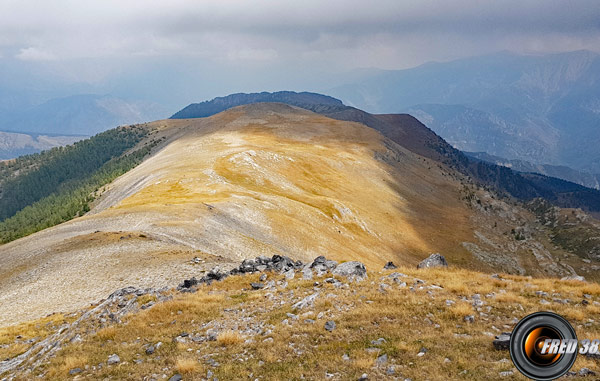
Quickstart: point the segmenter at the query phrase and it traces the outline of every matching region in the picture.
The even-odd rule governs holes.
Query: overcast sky
[[[87,81],[100,80],[136,62],[156,62],[168,66],[169,60],[197,63],[217,77],[243,69],[282,76],[289,75],[310,76],[312,71],[342,71],[371,67],[390,69],[408,68],[432,60],[441,61],[505,50],[523,53],[559,52],[586,49],[600,51],[600,3],[596,0],[569,1],[565,0],[368,0],[304,0],[300,1],[238,0],[191,1],[108,0],[96,1],[69,0],[0,0],[0,60],[43,63],[62,67],[64,72]]]

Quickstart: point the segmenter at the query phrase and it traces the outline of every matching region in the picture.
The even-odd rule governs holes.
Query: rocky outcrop
[[[191,292],[195,291],[196,287],[201,284],[210,284],[214,281],[219,281],[231,275],[238,275],[249,274],[259,272],[274,272],[282,274],[286,274],[286,278],[290,279],[294,277],[296,272],[300,272],[303,279],[311,279],[315,276],[324,276],[329,273],[335,275],[346,278],[351,281],[361,281],[367,278],[367,272],[365,267],[362,263],[354,261],[338,264],[336,261],[330,260],[323,256],[319,256],[313,260],[311,264],[306,264],[300,261],[295,261],[288,257],[279,255],[275,255],[271,258],[261,256],[251,259],[245,259],[239,266],[234,268],[227,272],[215,267],[199,279],[195,278],[186,279],[176,288],[182,292]],[[253,283],[252,288],[259,289],[265,287],[258,287],[258,283]]]
[[[12,372],[31,370],[55,356],[65,343],[81,341],[81,335],[94,333],[81,326],[93,326],[99,329],[115,323],[121,323],[121,318],[128,314],[136,311],[140,308],[145,309],[151,307],[154,303],[167,300],[172,297],[166,294],[167,289],[139,289],[132,287],[127,287],[114,292],[107,298],[94,307],[84,313],[72,323],[63,325],[53,334],[31,346],[27,351],[13,358],[0,362],[0,374],[10,379]],[[138,299],[143,296],[150,297],[155,300],[139,306]],[[116,354],[108,359],[108,364],[117,364],[120,360]]]
[[[510,332],[503,332],[503,333],[495,337],[495,340],[493,340],[493,345],[495,349],[500,350],[509,350],[509,349],[511,334]]]
[[[346,262],[339,265],[331,272],[335,275],[342,276],[347,278],[351,281],[361,281],[367,279],[367,274],[365,266],[359,262],[354,261],[352,262]]]
[[[423,268],[444,267],[448,267],[448,264],[445,258],[445,257],[438,253],[433,253],[427,258],[421,262],[416,267],[420,269]]]

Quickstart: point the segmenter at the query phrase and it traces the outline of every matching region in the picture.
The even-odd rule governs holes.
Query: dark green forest
[[[147,136],[147,130],[138,126],[128,126],[110,130],[69,146],[55,148],[38,154],[23,156],[13,161],[0,164],[0,242],[5,243],[71,219],[87,212],[99,189],[127,171],[139,164],[157,142],[148,143],[141,148],[129,153],[127,152]]]

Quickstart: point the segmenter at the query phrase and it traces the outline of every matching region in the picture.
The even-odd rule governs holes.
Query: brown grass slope
[[[121,324],[100,324],[96,319],[80,323],[78,340],[65,344],[57,354],[40,363],[30,374],[27,365],[11,373],[16,380],[43,379],[62,380],[74,379],[70,372],[79,368],[76,378],[126,380],[167,379],[175,374],[181,374],[184,380],[212,379],[208,373],[222,380],[258,379],[263,380],[356,380],[366,372],[370,380],[497,380],[526,380],[514,367],[507,351],[496,350],[492,345],[493,336],[512,329],[519,318],[541,309],[553,311],[566,317],[574,326],[580,339],[595,339],[600,333],[600,325],[595,317],[600,313],[600,287],[596,284],[506,275],[497,276],[455,268],[417,270],[413,267],[402,267],[394,271],[370,272],[368,280],[339,287],[318,277],[312,280],[288,279],[282,274],[269,273],[266,281],[273,281],[273,287],[257,291],[250,290],[249,283],[258,281],[259,274],[229,277],[225,281],[202,286],[196,293],[174,293],[172,299],[124,317]],[[6,355],[13,355],[28,348],[23,343],[34,337],[39,339],[61,326],[61,319],[68,321],[69,317],[58,316],[51,320],[45,319],[10,329],[0,329],[0,341]],[[600,373],[597,361],[580,355],[572,370],[577,371],[584,367]],[[294,308],[294,303],[317,293],[314,304],[301,309]],[[107,365],[107,359],[115,353],[121,359],[118,364]],[[131,302],[140,305],[148,301],[131,294]],[[334,321],[337,325],[331,333],[324,328],[327,321]],[[464,321],[467,316],[472,317],[472,322]]]
[[[89,214],[0,247],[0,325],[11,324],[57,311],[72,311],[109,294],[112,290],[128,285],[143,287],[171,285],[219,262],[224,266],[252,256],[280,254],[307,261],[321,254],[339,261],[360,260],[373,269],[390,260],[411,266],[435,250],[444,253],[451,263],[474,269],[558,276],[574,274],[582,264],[579,259],[554,250],[543,231],[533,231],[525,241],[516,241],[509,232],[518,225],[535,224],[534,216],[469,184],[451,169],[399,146],[363,124],[336,120],[283,104],[256,104],[238,107],[208,118],[158,121],[147,125],[153,135],[167,138],[161,149],[140,165],[113,182]],[[200,266],[189,262],[194,256],[205,260]]]

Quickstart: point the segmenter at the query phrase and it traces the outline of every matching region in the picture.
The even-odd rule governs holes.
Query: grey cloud
[[[67,59],[83,57],[193,55],[216,61],[281,61],[315,59],[348,67],[370,66],[402,67],[430,60],[441,60],[505,49],[521,51],[549,51],[581,49],[600,50],[600,8],[595,0],[564,1],[552,0],[516,0],[494,1],[464,0],[430,0],[410,1],[388,0],[279,1],[260,0],[198,1],[174,0],[166,2],[136,0],[127,2],[112,0],[85,2],[61,0],[50,2],[4,0],[0,5],[0,45],[17,51],[17,59]]]

